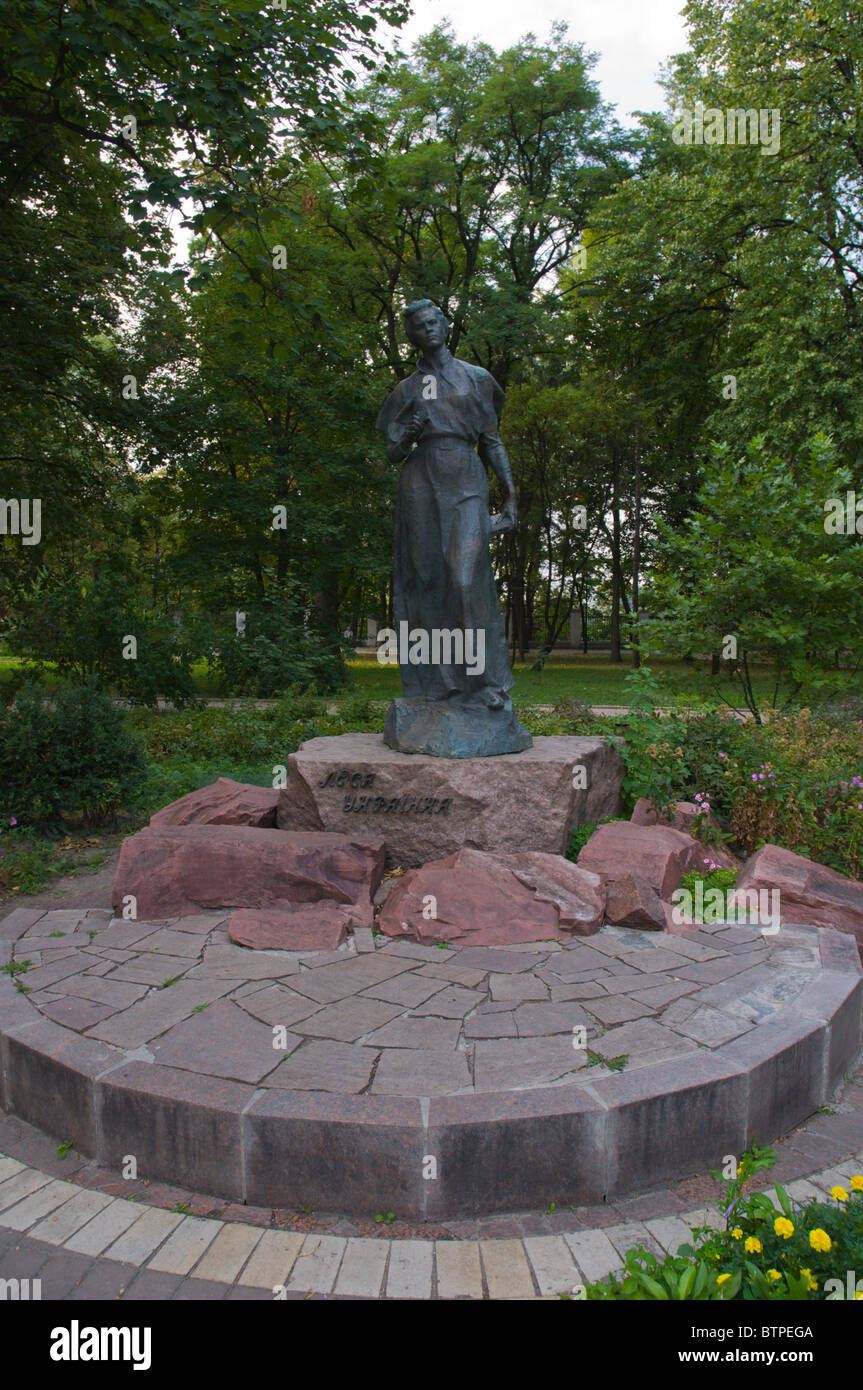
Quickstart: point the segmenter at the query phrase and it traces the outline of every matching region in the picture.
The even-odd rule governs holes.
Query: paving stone
[[[199,936],[193,933],[168,929],[160,929],[148,938],[142,947],[145,952],[154,952],[171,957],[199,958],[204,945]]]
[[[111,1006],[114,1009],[126,1009],[146,994],[150,986],[119,981],[113,978],[107,979],[88,975],[74,977],[64,982],[62,991],[64,995]]]
[[[265,1230],[240,1276],[241,1284],[273,1290],[285,1285],[305,1240],[303,1233]]]
[[[365,1040],[372,1046],[378,1046],[378,1038],[374,1030],[396,1018],[403,1012],[402,1007],[366,997],[354,997],[323,1008],[307,1019],[296,1022],[292,1027],[296,1034],[347,1042],[352,1042],[368,1034],[373,1035]],[[458,1034],[459,1024],[452,1024]]]
[[[165,1302],[171,1299],[183,1282],[181,1276],[156,1271],[148,1268],[139,1272],[121,1296],[121,1301]]]
[[[111,1203],[83,1226],[65,1242],[65,1248],[94,1256],[102,1255],[108,1247],[141,1216],[142,1209],[138,1204],[114,1198]]]
[[[149,1269],[182,1276],[187,1276],[222,1229],[222,1222],[187,1215],[150,1260]]]
[[[687,979],[706,984],[713,984],[742,973],[753,965],[762,963],[764,953],[747,951],[739,954],[734,954],[717,959],[682,967],[678,972],[681,978]]]
[[[400,1299],[427,1299],[431,1298],[434,1251],[434,1242],[423,1240],[407,1239],[390,1242],[390,1254],[385,1294],[387,1298]]]
[[[387,1048],[381,1055],[371,1089],[372,1094],[415,1096],[442,1096],[470,1089],[472,1082],[467,1057],[463,1052],[450,1050],[440,1051],[409,1048]]]
[[[596,999],[585,1001],[584,1006],[587,1012],[606,1025],[622,1023],[646,1017],[654,1012],[650,1005],[619,995],[610,995],[604,999]]]
[[[41,1283],[41,1298],[46,1301],[56,1302],[67,1299],[93,1266],[90,1257],[73,1254],[65,1250],[54,1250],[38,1273]]]
[[[518,1037],[518,1028],[514,1012],[485,1010],[476,1014],[466,1020],[464,1026],[464,1037],[469,1040],[490,1038]]]
[[[323,1041],[312,1039],[306,1041],[276,1068],[265,1083],[270,1086],[303,1091],[307,1090],[358,1095],[368,1085],[378,1053],[375,1047],[363,1047],[335,1041]]]
[[[76,1189],[71,1183],[54,1180],[32,1192],[10,1207],[6,1206],[0,1214],[0,1225],[8,1229],[24,1231],[61,1206],[75,1195]]]
[[[526,1236],[523,1243],[541,1293],[545,1296],[570,1292],[580,1279],[571,1251],[562,1235]]]
[[[661,1259],[664,1251],[645,1223],[635,1222],[629,1222],[607,1228],[607,1234],[611,1242],[623,1258],[628,1251],[640,1245]]]
[[[460,964],[460,960],[457,957],[454,961],[440,960],[430,965],[424,965],[414,973],[416,977],[442,980],[461,985],[466,988],[474,988],[481,985],[487,972],[472,968],[467,968]]]
[[[0,1155],[0,1183],[4,1183],[9,1179],[25,1171],[25,1166],[13,1158],[4,1155]]]
[[[741,1018],[734,1018],[723,1012],[704,1006],[695,1009],[688,1019],[673,1025],[675,1030],[681,1034],[707,1046],[716,1047],[751,1030],[751,1025]]]
[[[92,940],[94,944],[125,948],[135,947],[160,930],[160,925],[156,923],[126,921],[122,919],[115,919],[104,927],[96,929],[96,933]]]
[[[681,1245],[691,1243],[692,1239],[691,1230],[681,1218],[675,1216],[647,1219],[644,1224],[649,1233],[663,1251],[676,1255]]]
[[[286,1285],[287,1289],[308,1292],[328,1293],[332,1290],[346,1246],[346,1239],[322,1235],[309,1235],[305,1240]]]
[[[474,1062],[474,1084],[477,1092],[493,1092],[546,1084],[557,1080],[585,1066],[587,1060],[585,1052],[573,1049],[569,1038],[565,1034],[554,1037],[491,1041],[477,1041]]]
[[[111,981],[119,981],[148,986],[162,986],[166,980],[184,978],[194,962],[184,957],[171,957],[155,954],[151,957],[137,954],[134,959],[113,968],[110,977]]]
[[[552,1002],[578,1001],[604,997],[607,993],[606,987],[597,981],[586,980],[578,983],[551,985],[550,994]]]
[[[400,1004],[405,1008],[413,1008],[425,1002],[434,994],[447,988],[445,980],[424,978],[411,972],[384,981],[364,991],[364,995],[396,1004]]]
[[[74,954],[66,955],[57,960],[26,972],[26,985],[28,989],[34,991],[52,986],[76,974],[84,972],[92,963],[90,959],[78,952]],[[26,952],[19,949],[16,953],[16,960],[23,963],[28,958]]]
[[[715,1207],[709,1206],[681,1213],[679,1218],[691,1232],[706,1226],[713,1230],[725,1230],[725,1222]]]
[[[412,1010],[412,1016],[419,1017],[430,1016],[453,1019],[460,1019],[486,1000],[486,994],[453,985],[435,993],[425,1004]]]
[[[238,1223],[224,1224],[192,1272],[193,1277],[232,1283],[238,1278],[241,1270],[261,1239],[263,1231],[255,1226]]]
[[[244,983],[254,979],[281,979],[301,974],[301,964],[285,952],[253,951],[230,943],[225,933],[225,941],[214,942],[206,946],[202,962],[192,967],[188,974],[188,979],[233,979]]]
[[[489,990],[493,1001],[510,1001],[514,1003],[529,1001],[543,1001],[549,998],[548,988],[541,979],[533,975],[492,974],[489,979]]]
[[[394,941],[388,940],[382,950],[384,955],[400,958],[406,958],[418,962],[437,963],[443,953],[439,946],[428,946],[410,941]]]
[[[698,990],[699,986],[695,982],[676,981],[660,985],[653,985],[642,990],[633,991],[629,998],[635,1001],[648,1005],[653,1009],[659,1009],[679,998],[684,997]]]
[[[550,1003],[526,1003],[518,1006],[514,1011],[514,1017],[519,1037],[540,1037],[555,1034],[572,1033],[573,1027],[581,1025],[587,1027],[592,1025],[592,1019],[577,1002],[569,1002],[556,1004]]]
[[[145,1263],[183,1218],[180,1214],[164,1211],[157,1208],[148,1208],[104,1252],[108,1258],[132,1263],[139,1266]]]
[[[481,1299],[483,1295],[482,1276],[478,1241],[442,1241],[436,1243],[437,1287],[438,1297],[444,1299],[470,1298]]]
[[[389,1250],[390,1242],[365,1238],[349,1238],[334,1289],[336,1295],[360,1297],[368,1299],[377,1299],[381,1293]]]
[[[164,1036],[151,1044],[152,1055],[158,1063],[210,1075],[256,1083],[278,1066],[283,1054],[275,1047],[272,1027],[250,1017],[246,1011],[229,1000],[218,1000],[200,1012],[169,1029]]]
[[[67,1295],[68,1301],[97,1302],[105,1302],[117,1300],[138,1275],[139,1271],[130,1265],[106,1261],[100,1261],[93,1265],[85,1276]]]
[[[577,976],[586,976],[595,971],[608,969],[608,960],[606,952],[589,946],[580,945],[549,958],[541,970],[542,976],[551,975],[559,979],[571,980]],[[592,941],[598,941],[600,937],[593,937]]]
[[[489,1298],[496,1299],[529,1299],[535,1296],[530,1264],[520,1239],[503,1239],[499,1240],[484,1240],[480,1242],[480,1250]]]
[[[117,1009],[112,1006],[92,1002],[86,999],[66,998],[59,998],[44,1004],[39,1001],[39,1006],[44,1015],[62,1026],[78,1032],[83,1032],[116,1013]]]
[[[609,1274],[621,1268],[623,1261],[605,1231],[597,1229],[567,1233],[563,1237],[571,1252],[580,1273],[585,1281],[592,1282],[603,1279]]]
[[[34,1238],[41,1239],[57,1245],[64,1245],[69,1238],[95,1216],[111,1204],[112,1199],[101,1193],[80,1189],[59,1210],[49,1215],[29,1233]]]
[[[683,1037],[653,1020],[638,1020],[612,1029],[591,1042],[591,1049],[606,1058],[628,1055],[627,1069],[697,1050],[694,1040]]]
[[[345,999],[382,982],[412,969],[412,962],[408,959],[393,959],[382,953],[377,953],[347,958],[342,962],[336,963],[318,969],[303,971],[292,982],[292,986],[300,993],[325,1004]]]
[[[251,1015],[271,1025],[289,1027],[296,1021],[307,1018],[320,1009],[320,1003],[279,984],[271,984],[250,994],[243,996],[242,1007]]]
[[[231,1286],[221,1282],[201,1279],[187,1278],[180,1283],[172,1301],[182,1302],[189,1301],[223,1301],[231,1291]]]
[[[226,981],[209,983],[182,981],[173,986],[150,995],[134,1004],[128,1009],[97,1025],[88,1035],[132,1049],[150,1041],[186,1017],[190,1016],[198,1005],[211,1003],[230,988]]]
[[[823,1195],[820,1189],[810,1181],[803,1179],[798,1179],[785,1185],[787,1191],[792,1200],[797,1203],[805,1204],[814,1199],[818,1201],[822,1200]]]
[[[443,1050],[456,1047],[461,1027],[459,1021],[428,1018],[401,1017],[370,1034],[365,1041],[371,1046]]]
[[[540,953],[525,951],[509,952],[501,948],[473,946],[465,948],[458,953],[458,964],[460,968],[499,973],[518,973],[532,969],[548,958],[548,952],[544,950]]]
[[[37,1171],[26,1168],[12,1175],[0,1183],[0,1213],[5,1212],[22,1200],[39,1189],[46,1186],[50,1180],[48,1176]]]

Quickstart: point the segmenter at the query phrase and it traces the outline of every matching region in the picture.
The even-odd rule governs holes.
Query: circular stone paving
[[[358,931],[339,951],[313,954],[247,950],[228,940],[225,912],[158,922],[129,922],[98,910],[18,910],[1,924],[2,1105],[115,1169],[134,1159],[138,1173],[248,1203],[434,1218],[610,1199],[720,1165],[724,1156],[776,1138],[823,1105],[859,1053],[863,977],[854,940],[833,930],[784,925],[775,936],[720,923],[675,936],[608,927],[590,937],[506,947],[428,947]]]

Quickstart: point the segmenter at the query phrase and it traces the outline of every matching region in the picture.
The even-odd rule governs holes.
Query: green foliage
[[[680,528],[663,527],[665,570],[656,575],[654,593],[658,610],[648,626],[649,649],[678,655],[695,650],[723,651],[729,636],[736,644],[727,662],[725,678],[736,686],[740,703],[761,723],[763,710],[752,685],[750,664],[757,655],[772,661],[777,676],[771,706],[812,697],[824,699],[855,685],[857,668],[863,659],[863,548],[854,537],[825,531],[825,507],[829,498],[843,497],[853,481],[849,470],[836,467],[834,451],[824,438],[817,437],[807,458],[790,464],[770,454],[761,439],[752,442],[744,459],[732,460],[727,450],[718,449],[698,495],[696,507]]]
[[[754,1145],[741,1158],[734,1177],[722,1182],[718,1203],[726,1227],[718,1231],[706,1225],[693,1233],[693,1240],[661,1258],[639,1246],[627,1252],[623,1272],[586,1286],[587,1300],[652,1301],[797,1301],[843,1297],[847,1271],[856,1271],[863,1263],[863,1175],[854,1175],[851,1190],[836,1188],[830,1202],[812,1199],[802,1204],[793,1203],[780,1183],[774,1185],[776,1201],[758,1192],[744,1196],[745,1187],[757,1173],[771,1168],[776,1160],[775,1151]],[[828,1283],[836,1278],[841,1290]]]
[[[49,699],[39,686],[26,687],[10,704],[0,708],[0,819],[14,816],[21,827],[53,825],[82,819],[86,822],[104,821],[118,812],[144,777],[144,763],[140,750],[129,735],[123,713],[92,685],[65,688]]]
[[[233,626],[224,625],[211,636],[208,646],[208,664],[232,694],[269,698],[284,695],[286,691],[299,688],[331,694],[345,685],[346,673],[339,646],[332,634],[311,623],[305,623],[296,605],[285,602],[277,608],[259,607],[246,610],[246,631],[241,635],[236,633]]]
[[[10,650],[20,655],[43,673],[48,664],[77,682],[88,679],[127,697],[132,703],[155,706],[161,697],[181,708],[198,698],[190,670],[191,650],[182,633],[161,614],[144,605],[126,576],[101,571],[90,580],[69,576],[56,579],[43,570],[25,593],[18,595],[16,617],[6,628],[5,636]],[[134,650],[128,643],[134,637]]]

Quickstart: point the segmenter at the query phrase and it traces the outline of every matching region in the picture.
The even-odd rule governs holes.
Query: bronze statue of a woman
[[[504,394],[488,371],[455,358],[446,347],[448,324],[442,312],[428,299],[410,304],[404,314],[407,336],[421,353],[416,372],[398,384],[380,411],[376,425],[387,437],[387,458],[402,465],[395,512],[394,583],[395,638],[404,694],[389,707],[384,737],[387,744],[402,751],[449,757],[488,756],[522,751],[531,745],[531,737],[517,719],[508,693],[513,684],[504,627],[489,554],[489,537],[516,526],[516,499],[508,458],[497,429]],[[493,469],[508,497],[500,515],[490,517],[487,468]]]

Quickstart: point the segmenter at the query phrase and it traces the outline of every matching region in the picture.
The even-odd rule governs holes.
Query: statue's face
[[[440,314],[434,309],[422,309],[412,316],[410,324],[410,337],[413,344],[423,352],[441,347],[446,342],[446,326]]]

